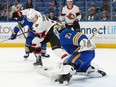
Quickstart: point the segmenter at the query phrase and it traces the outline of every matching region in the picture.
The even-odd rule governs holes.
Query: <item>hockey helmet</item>
[[[69,1],[74,1],[72,0],[66,0]]]
[[[29,9],[28,13],[27,11],[27,18],[30,19],[34,18],[35,17],[37,13],[36,14],[36,10],[32,9]]]

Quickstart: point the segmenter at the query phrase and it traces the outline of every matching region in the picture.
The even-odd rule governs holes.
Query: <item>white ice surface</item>
[[[24,48],[0,48],[0,87],[65,87],[67,86],[60,86],[53,84],[51,84],[49,79],[45,77],[38,74],[37,73],[37,68],[36,70],[33,66],[34,61],[35,63],[35,58],[33,54],[31,54],[27,60],[24,60],[23,56],[24,54]],[[71,79],[70,83],[67,87],[116,87],[116,49],[96,49],[96,56],[94,60],[91,62],[97,64],[103,70],[107,73],[107,76],[102,78],[89,78],[81,76],[75,76]],[[47,50],[51,57],[48,59],[43,59],[44,65],[47,66],[56,66],[56,64],[59,59],[52,51],[49,47]]]

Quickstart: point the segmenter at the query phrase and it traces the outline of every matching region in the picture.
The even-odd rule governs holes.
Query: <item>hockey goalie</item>
[[[55,27],[55,34],[57,31],[57,36],[59,35],[60,42],[62,47],[66,50],[69,55],[64,57],[64,59],[63,57],[59,63],[59,69],[53,72],[47,73],[52,80],[52,81],[57,82],[61,84],[68,84],[72,76],[76,73],[81,72],[86,74],[83,75],[88,76],[94,78],[96,78],[106,76],[106,73],[104,71],[100,70],[95,67],[91,65],[91,61],[94,59],[95,55],[95,48],[96,48],[94,43],[90,40],[88,39],[86,35],[85,36],[82,32],[78,32],[78,33],[70,29],[61,29],[57,27]]]

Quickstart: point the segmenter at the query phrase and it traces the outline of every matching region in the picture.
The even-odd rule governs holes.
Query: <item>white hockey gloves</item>
[[[79,53],[80,52],[89,50],[87,51],[91,50],[94,50],[96,47],[94,43],[90,40],[86,39],[82,39],[84,40],[81,40],[79,45],[80,45]]]

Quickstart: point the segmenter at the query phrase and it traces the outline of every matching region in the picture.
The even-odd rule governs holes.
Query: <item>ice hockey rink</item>
[[[35,62],[35,58],[33,54],[31,54],[27,60],[24,60],[23,56],[24,54],[24,48],[0,48],[0,87],[99,87],[116,87],[116,49],[96,49],[96,56],[94,60],[91,62],[103,70],[107,73],[107,76],[102,78],[89,78],[84,76],[74,75],[71,80],[69,85],[65,86],[58,85],[51,83],[49,79],[39,74],[37,74],[37,68],[34,67],[33,64]],[[49,67],[53,66],[57,66],[56,65],[59,60],[59,58],[54,54],[50,48],[48,48],[47,51],[50,55],[52,57],[48,58],[44,58],[42,59],[44,64],[44,66],[49,66]]]

